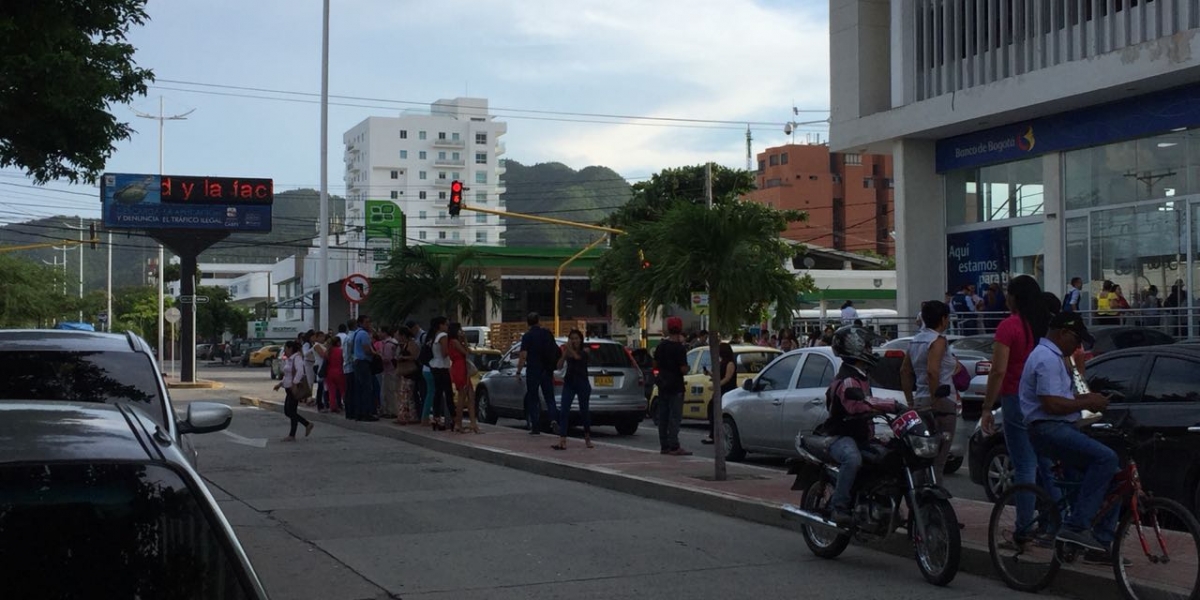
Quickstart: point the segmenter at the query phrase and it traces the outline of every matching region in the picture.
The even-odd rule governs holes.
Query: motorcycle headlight
[[[933,458],[937,455],[942,441],[941,436],[927,436],[908,435],[908,441],[915,455],[921,458]]]

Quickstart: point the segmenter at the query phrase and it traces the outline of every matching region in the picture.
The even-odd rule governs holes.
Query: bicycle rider
[[[1112,479],[1119,469],[1118,457],[1113,450],[1079,430],[1075,425],[1081,410],[1102,411],[1108,407],[1109,397],[1098,393],[1078,394],[1074,392],[1073,378],[1064,359],[1072,355],[1081,342],[1091,343],[1092,339],[1078,313],[1063,312],[1051,319],[1047,335],[1039,341],[1027,359],[1019,387],[1019,400],[1035,451],[1039,456],[1061,461],[1065,467],[1083,473],[1077,500],[1056,537],[1058,541],[1079,545],[1098,554],[1108,555],[1113,538],[1117,513],[1115,509],[1092,529],[1091,522],[1101,506]]]

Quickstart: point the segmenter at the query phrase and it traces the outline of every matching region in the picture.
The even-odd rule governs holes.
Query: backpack
[[[427,332],[422,332],[419,338],[419,345],[420,349],[417,358],[417,364],[423,368],[428,367],[433,358],[432,340],[430,340]]]
[[[1078,290],[1071,288],[1067,293],[1063,299],[1062,312],[1073,312],[1074,310],[1075,295],[1078,294]]]
[[[975,311],[969,307],[966,294],[963,292],[959,292],[952,297],[951,304],[955,312],[959,314],[971,312]]]

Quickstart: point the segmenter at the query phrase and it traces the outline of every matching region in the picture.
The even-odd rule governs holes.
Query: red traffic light
[[[448,207],[449,215],[452,217],[458,216],[460,213],[462,205],[462,194],[464,187],[461,181],[455,180],[451,184],[450,198]]]
[[[646,260],[643,260],[642,265],[642,269],[648,269],[652,266],[651,265],[650,261]]]

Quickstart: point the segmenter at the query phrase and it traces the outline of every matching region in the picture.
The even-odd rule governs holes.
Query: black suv
[[[1107,352],[1087,363],[1085,374],[1089,386],[1094,392],[1118,394],[1103,415],[1103,421],[1114,423],[1128,418],[1139,431],[1161,433],[1164,439],[1144,449],[1136,457],[1145,487],[1156,494],[1177,500],[1196,513],[1200,512],[1200,347],[1184,343],[1123,349]],[[1011,483],[1011,468],[1001,431],[986,437],[978,427],[970,438],[969,469],[972,480],[983,485],[990,499]],[[1002,424],[997,410],[998,431]]]
[[[193,426],[189,418],[177,418],[150,346],[134,333],[114,334],[64,330],[0,330],[0,401],[56,401],[111,404],[128,403],[136,406],[160,427],[164,436],[178,445],[191,464],[195,466],[196,452],[186,434],[204,432]],[[195,408],[233,414],[227,405],[210,403],[192,403]]]

